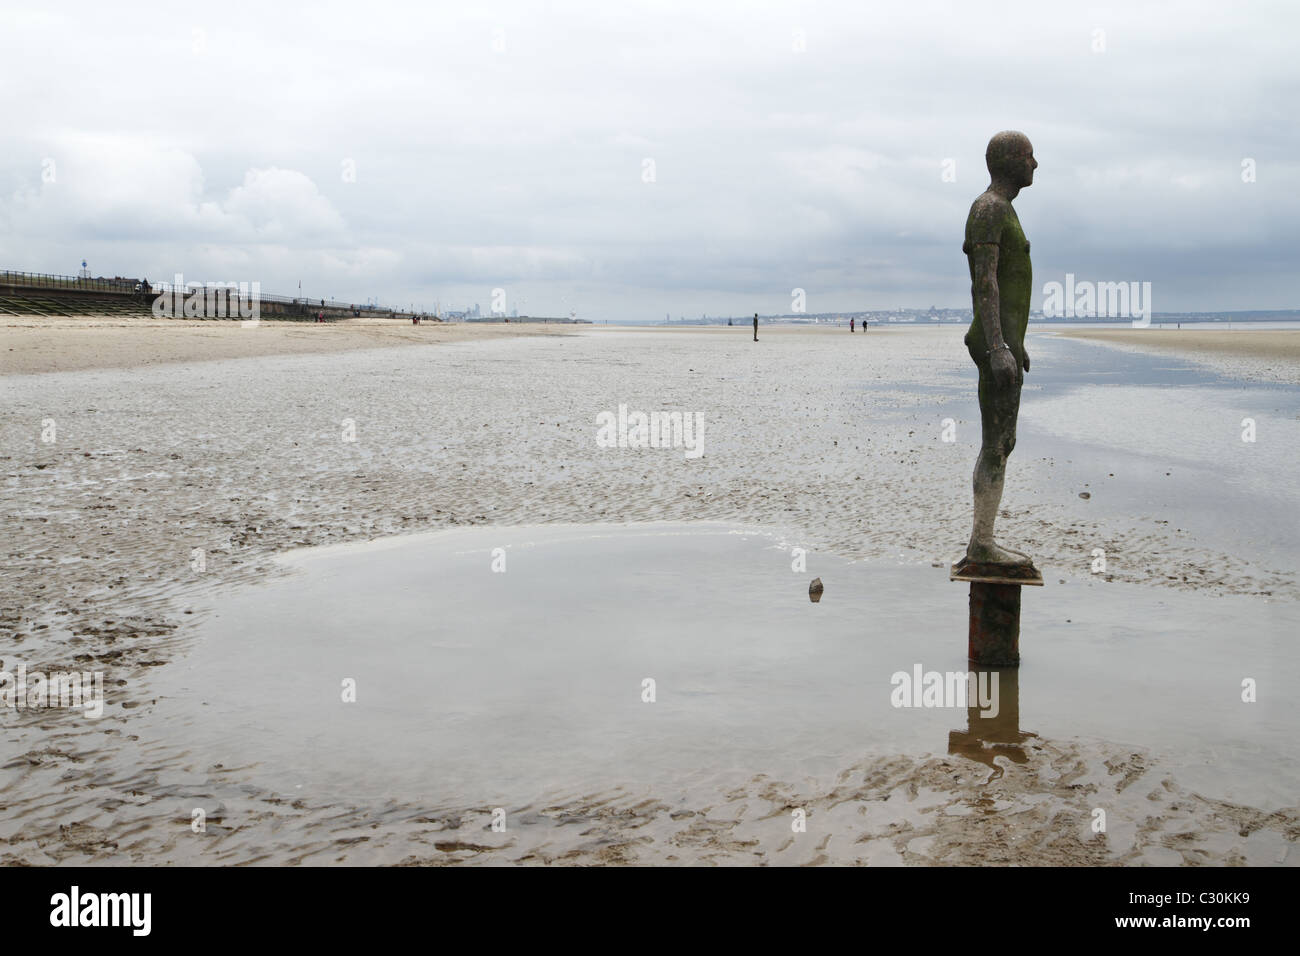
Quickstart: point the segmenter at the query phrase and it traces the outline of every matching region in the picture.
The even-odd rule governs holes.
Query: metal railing
[[[311,308],[337,309],[367,311],[405,311],[382,306],[328,300],[316,299],[300,296],[295,297],[261,293],[259,301],[292,305],[301,305]]]
[[[103,292],[118,294],[131,294],[142,293],[150,295],[172,290],[166,282],[153,283],[148,280],[116,277],[112,278],[93,278],[4,270],[0,270],[0,285],[50,291]],[[259,300],[263,302],[302,306],[306,309],[326,309],[356,311],[364,313],[385,313],[410,314],[410,309],[372,304],[361,304],[332,300],[314,299],[303,296],[287,296],[259,293]],[[203,285],[196,282],[192,286]],[[426,314],[416,310],[417,314]]]
[[[57,291],[90,291],[129,294],[144,291],[142,280],[130,278],[93,278],[22,272],[3,270],[0,274],[0,285]]]

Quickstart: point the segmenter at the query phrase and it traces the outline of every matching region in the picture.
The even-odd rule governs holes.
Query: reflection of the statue
[[[1026,763],[1028,758],[1022,744],[1037,735],[1030,732],[1022,732],[1019,727],[1019,696],[1018,687],[1019,667],[987,669],[998,675],[998,710],[996,716],[986,717],[976,701],[971,701],[977,706],[968,706],[966,731],[953,730],[949,732],[948,754],[964,756],[995,769],[994,779],[1001,776],[1002,768],[997,765],[994,758],[1000,755],[1016,763]]]

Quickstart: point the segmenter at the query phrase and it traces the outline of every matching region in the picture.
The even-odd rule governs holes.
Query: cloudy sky
[[[1079,279],[1151,281],[1155,311],[1300,308],[1300,131],[1298,124],[1300,5],[1291,2],[1071,3],[780,2],[527,2],[243,4],[66,4],[13,0],[0,9],[0,268],[73,274],[84,257],[96,274],[261,282],[263,291],[386,303],[489,308],[496,287],[519,312],[617,320],[790,312],[793,288],[806,289],[808,311],[970,305],[962,238],[968,205],[988,185],[982,152],[991,133],[1013,127],[1030,135],[1041,168],[1015,203],[1033,247],[1036,287],[1072,271]]]

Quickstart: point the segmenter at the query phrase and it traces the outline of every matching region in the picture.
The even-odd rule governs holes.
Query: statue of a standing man
[[[971,275],[974,319],[964,341],[979,371],[978,393],[982,424],[982,444],[974,473],[974,523],[966,555],[967,562],[1033,566],[1029,556],[994,543],[993,529],[1002,496],[1006,461],[1016,442],[1016,426],[1023,375],[1031,366],[1023,342],[1028,320],[1032,281],[1029,242],[1025,237],[1012,202],[1022,188],[1031,185],[1037,164],[1028,138],[1021,132],[1003,131],[991,138],[985,154],[992,184],[971,205],[963,247]]]

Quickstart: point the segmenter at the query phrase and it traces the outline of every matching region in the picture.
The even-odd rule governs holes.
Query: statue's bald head
[[[1018,131],[1003,131],[996,134],[990,139],[986,151],[986,164],[993,179],[1009,181],[1016,187],[1031,185],[1033,169],[1038,166],[1032,155],[1033,147],[1026,135]]]

